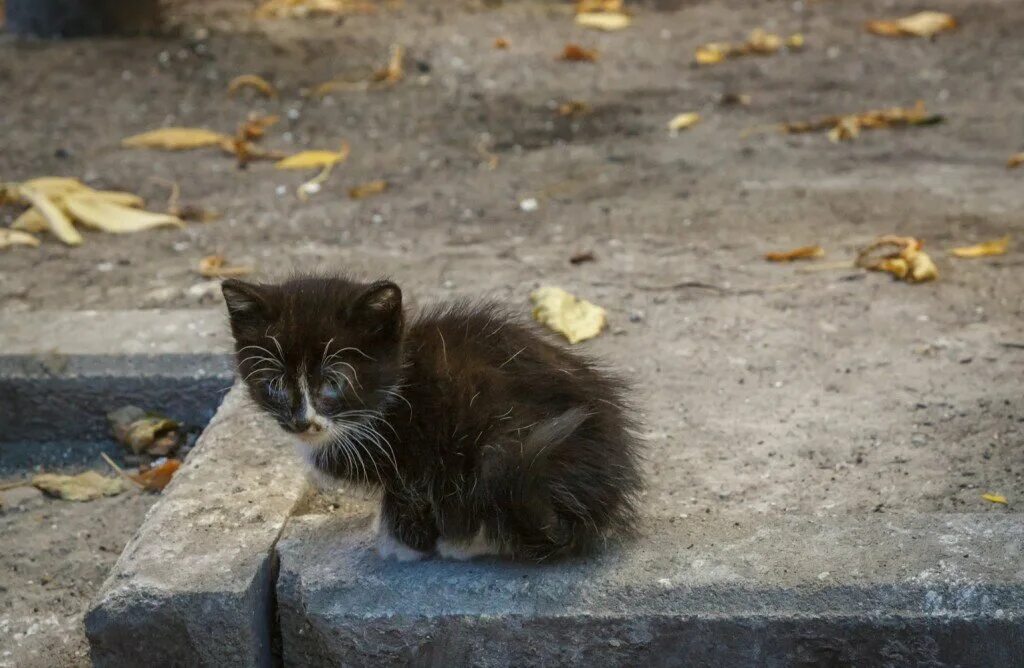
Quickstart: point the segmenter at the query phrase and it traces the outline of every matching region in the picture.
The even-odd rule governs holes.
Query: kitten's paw
[[[438,555],[446,559],[465,561],[478,557],[492,555],[498,555],[501,550],[487,541],[482,529],[468,542],[455,542],[442,539],[438,539],[436,547]]]
[[[381,524],[378,529],[376,549],[380,557],[384,559],[392,558],[400,562],[409,562],[421,560],[430,556],[429,553],[417,550],[406,545],[394,536]]]

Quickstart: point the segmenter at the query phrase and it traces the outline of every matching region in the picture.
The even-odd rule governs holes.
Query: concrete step
[[[381,561],[374,552],[368,526],[373,500],[351,495],[329,513],[309,498],[300,467],[283,432],[255,413],[238,387],[231,392],[188,461],[125,550],[86,619],[96,665],[132,665],[164,657],[179,665],[538,665],[909,665],[1014,665],[1024,653],[1024,525],[1017,514],[793,515],[725,512],[704,517],[646,516],[639,541],[611,546],[595,559],[526,566],[494,560],[466,563],[435,560],[409,564]]]

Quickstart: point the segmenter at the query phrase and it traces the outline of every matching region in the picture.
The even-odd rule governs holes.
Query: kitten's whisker
[[[325,366],[325,360],[328,354],[330,345],[334,340],[333,336],[325,345],[321,360],[321,367]]]
[[[499,369],[504,367],[506,365],[511,362],[519,355],[527,349],[524,347],[518,351],[509,358],[498,367]]]
[[[366,359],[370,361],[377,361],[374,357],[370,356],[358,348],[350,346],[351,347],[346,347],[339,350],[338,353],[343,353],[349,351],[353,351],[364,357]]]
[[[281,360],[283,360],[285,357],[282,346],[276,336],[269,334],[269,330],[265,333],[265,337],[273,341],[278,351]]]

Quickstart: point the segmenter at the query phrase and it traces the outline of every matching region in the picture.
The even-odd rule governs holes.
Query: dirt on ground
[[[98,187],[141,192],[155,209],[163,205],[169,181],[179,183],[183,202],[220,212],[218,221],[124,237],[87,233],[85,245],[70,249],[47,237],[40,248],[8,250],[0,259],[0,315],[9,319],[28,309],[218,308],[218,285],[197,275],[199,258],[218,251],[267,280],[310,269],[393,276],[415,303],[484,294],[526,310],[528,291],[543,283],[561,286],[610,310],[610,330],[581,348],[608,361],[634,380],[649,445],[647,512],[680,517],[729,509],[761,513],[1019,512],[1024,494],[1024,334],[1022,323],[1024,172],[1005,169],[1009,154],[1024,149],[1024,6],[995,0],[928,3],[956,15],[961,27],[932,39],[887,39],[864,32],[864,20],[919,11],[918,2],[637,2],[632,27],[608,34],[576,27],[565,4],[544,2],[448,3],[404,2],[369,16],[254,22],[245,2],[178,3],[171,13],[181,33],[167,38],[94,39],[57,43],[0,40],[0,178],[11,181],[52,174],[77,176]],[[112,549],[126,540],[141,517],[141,500],[82,504],[2,517],[4,530],[29,542],[6,559],[32,574],[0,575],[7,602],[2,619],[72,620],[116,553],[49,556],[36,527],[57,525],[65,538],[90,531]],[[262,162],[242,170],[216,149],[176,153],[122,149],[122,137],[167,125],[200,126],[230,133],[251,112],[282,115],[263,145],[285,151],[351,145],[351,157],[305,202],[294,191],[314,173],[281,172]],[[849,260],[875,237],[889,232],[923,238],[941,273],[937,281],[916,286],[859,270],[764,262],[764,252],[820,243],[828,253],[818,264]],[[832,144],[824,133],[785,135],[765,125],[914,103],[921,100],[945,121],[936,125],[866,131],[853,141]],[[696,68],[693,49],[704,41],[741,40],[752,27],[805,35],[806,49]],[[406,78],[396,86],[312,97],[308,90],[339,75],[361,76],[384,65],[392,43],[407,47]],[[972,260],[952,259],[946,249],[1007,235],[1017,242],[1006,255]],[[224,92],[229,79],[256,72],[278,86],[280,99]],[[596,64],[556,60],[568,41],[600,51]],[[376,179],[389,181],[383,195],[353,201],[348,188]],[[673,116],[699,111],[701,123],[672,137],[665,125]],[[52,595],[64,578],[40,586],[42,574],[63,569],[74,575],[74,588]],[[30,665],[26,639],[0,665]],[[573,118],[558,115],[559,104],[582,101],[590,110]],[[573,266],[569,257],[590,250],[596,260]],[[984,491],[1006,495],[1007,506],[982,500]],[[65,637],[71,626],[55,626],[48,638]],[[5,207],[0,222],[8,223],[18,210]]]

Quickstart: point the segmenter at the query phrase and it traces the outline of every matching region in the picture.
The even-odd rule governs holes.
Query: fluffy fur
[[[398,285],[385,280],[367,284],[340,277],[299,277],[277,285],[224,281],[223,288],[235,340],[239,371],[254,401],[286,430],[295,434],[310,465],[323,477],[370,483],[383,491],[379,521],[382,554],[408,559],[436,552],[450,558],[468,558],[489,552],[535,560],[588,551],[610,532],[633,527],[635,498],[641,485],[636,442],[624,403],[624,384],[580,356],[547,341],[531,327],[516,322],[495,305],[460,302],[439,306],[407,322]]]

